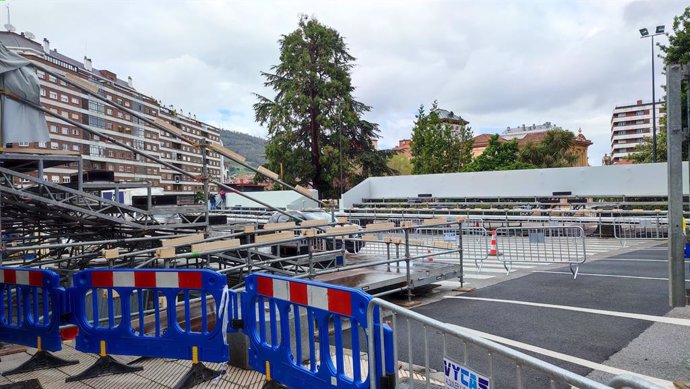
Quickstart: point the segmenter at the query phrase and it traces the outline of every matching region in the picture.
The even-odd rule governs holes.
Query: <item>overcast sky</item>
[[[651,39],[640,39],[638,29],[663,24],[670,31],[673,17],[681,13],[687,2],[676,0],[622,1],[604,0],[580,1],[429,1],[284,1],[98,0],[10,0],[11,21],[18,31],[32,31],[40,42],[45,36],[58,51],[76,59],[91,56],[95,68],[113,70],[122,80],[132,75],[136,89],[221,127],[265,137],[266,130],[253,121],[254,92],[271,96],[259,74],[278,62],[278,38],[296,28],[300,13],[314,16],[343,35],[357,62],[352,75],[357,99],[373,107],[366,119],[380,124],[381,134],[380,148],[388,148],[409,137],[417,108],[438,99],[440,107],[453,111],[469,121],[475,134],[499,132],[507,127],[549,121],[575,132],[581,127],[583,134],[594,142],[589,152],[590,165],[600,165],[603,154],[609,151],[610,118],[613,106],[651,99]],[[657,60],[657,96],[662,96],[662,62]]]

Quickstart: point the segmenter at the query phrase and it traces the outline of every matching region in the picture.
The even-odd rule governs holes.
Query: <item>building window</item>
[[[63,183],[69,183],[71,182],[71,178],[68,176],[64,176],[63,179]]]
[[[51,149],[56,150],[59,148],[59,144],[56,142],[52,142],[50,143],[51,145]]]
[[[22,147],[27,147],[29,146],[29,142],[19,142],[19,146]]]
[[[69,151],[69,145],[67,144],[63,144],[63,150],[65,151]]]
[[[40,78],[44,78],[45,76],[45,72],[41,70],[37,70],[37,76]]]
[[[49,76],[49,81],[55,83],[57,80],[54,76],[50,75]]]
[[[72,150],[74,151],[78,151],[76,152],[80,151],[80,149],[79,145],[72,145]]]
[[[69,133],[69,129],[66,127],[62,127],[61,129],[61,133],[64,135],[68,135]]]
[[[54,183],[59,183],[60,181],[60,177],[58,176],[51,176],[51,181]]]
[[[107,114],[112,116],[113,114],[113,110],[111,108],[107,108],[106,111]]]
[[[74,128],[73,130],[72,128],[72,135],[77,135],[77,137],[80,133],[79,134],[79,129]]]
[[[66,95],[61,95],[60,98],[61,101],[67,103],[69,102],[69,97]]]
[[[39,142],[38,145],[39,148],[46,148],[47,146],[47,142]]]
[[[50,91],[49,93],[49,97],[52,99],[57,99],[58,97],[56,92]]]
[[[72,119],[79,120],[80,116],[80,115],[76,113],[72,113],[71,115]]]
[[[51,125],[50,128],[50,132],[53,133],[58,133],[58,127],[55,125]]]
[[[45,89],[43,88],[41,88],[40,91],[40,96],[45,97],[47,94]]]
[[[104,113],[105,105],[96,101],[89,101],[89,110],[95,112],[102,114]]]
[[[71,100],[72,103],[75,104],[79,104],[80,102],[78,98],[74,97],[72,97]]]

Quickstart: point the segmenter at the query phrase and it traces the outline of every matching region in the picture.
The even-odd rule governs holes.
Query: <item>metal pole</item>
[[[683,137],[681,120],[681,85],[682,81],[681,66],[676,64],[666,66],[667,82],[667,118],[668,182],[668,210],[669,246],[668,252],[669,268],[669,304],[674,307],[682,307],[686,305],[687,301],[685,285],[684,256],[684,238],[682,229],[683,207],[683,198],[682,149]]]
[[[208,172],[207,144],[205,139],[203,139],[199,142],[200,148],[200,153],[202,157],[202,169],[204,197],[206,204],[209,200],[210,192]],[[209,233],[210,229],[209,219],[210,217],[210,207],[207,205],[205,208],[205,213],[206,233]]]
[[[405,228],[404,232],[405,240],[405,254],[406,270],[407,292],[408,302],[411,302],[412,298],[411,285],[410,253],[409,246],[409,230]]]
[[[339,169],[340,181],[339,179],[340,187],[340,199],[342,199],[343,193],[343,176],[342,155],[342,142],[341,127],[339,124],[338,128],[339,146]]]
[[[654,36],[653,34],[651,39],[652,45],[651,49],[652,59],[652,112],[653,120],[652,118],[653,130],[653,162],[656,163],[657,161],[657,142],[656,119],[656,115],[655,104],[656,104],[655,97],[655,76],[654,53]]]

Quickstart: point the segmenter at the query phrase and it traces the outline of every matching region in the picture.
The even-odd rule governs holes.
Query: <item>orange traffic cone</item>
[[[496,256],[500,255],[500,254],[497,249],[497,243],[496,238],[497,240],[497,234],[495,229],[493,232],[492,230],[492,235],[491,246],[490,250],[488,254],[490,256]]]

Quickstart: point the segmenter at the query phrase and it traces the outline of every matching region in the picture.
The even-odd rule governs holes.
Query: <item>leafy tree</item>
[[[490,139],[488,145],[482,153],[469,164],[465,167],[465,171],[487,171],[506,170],[529,169],[536,167],[531,164],[519,161],[518,158],[519,151],[517,141],[515,139],[505,142],[500,142],[498,134],[494,134]]]
[[[686,64],[690,61],[690,7],[686,7],[681,15],[674,17],[672,28],[674,34],[668,34],[669,45],[665,45],[661,43],[657,44],[663,54],[659,55],[664,58],[664,63],[668,65],[673,63]],[[653,141],[651,137],[645,137],[643,143],[636,146],[636,151],[628,158],[638,163],[653,163]],[[660,119],[660,124],[657,134],[657,162],[663,162],[667,161],[666,117],[665,116]],[[682,115],[682,127],[687,128],[690,115],[687,103],[687,83],[683,83],[681,91],[681,100],[682,112],[687,113]],[[684,141],[683,148],[683,159],[687,158],[687,145]]]
[[[575,137],[571,131],[564,130],[559,128],[559,129],[550,130],[540,142],[528,142],[519,152],[518,157],[519,161],[541,168],[568,167],[573,166],[577,158],[572,149]]]
[[[343,171],[348,180],[346,187],[350,186],[364,175],[378,173],[390,173],[385,164],[385,155],[376,151],[372,140],[378,139],[379,125],[365,121],[360,117],[372,108],[356,100],[352,95],[354,88],[350,75],[355,59],[349,52],[342,36],[335,30],[322,24],[317,19],[301,16],[297,29],[279,40],[280,52],[280,63],[271,67],[271,72],[261,72],[266,81],[264,85],[273,89],[277,93],[273,99],[256,94],[258,101],[253,105],[257,122],[267,126],[268,132],[265,155],[268,162],[268,168],[275,171],[282,161],[285,181],[305,185],[312,184],[320,193],[322,197],[333,197],[339,192],[339,153],[342,152]]]
[[[411,146],[413,174],[426,174],[456,172],[460,171],[471,161],[473,140],[472,129],[466,126],[461,126],[459,130],[455,131],[448,125],[443,123],[438,114],[438,106],[435,100],[428,115],[425,111],[424,106],[420,106],[412,133]]]
[[[687,6],[681,15],[674,17],[673,26],[673,34],[667,34],[669,41],[669,46],[659,43],[658,45],[663,53],[664,63],[668,65],[673,63],[682,64],[688,64],[690,61],[690,6]],[[687,128],[688,124],[688,117],[690,114],[687,103],[688,84],[683,82],[681,92],[681,103],[683,115],[682,124],[682,128]],[[659,139],[657,142],[657,151],[660,155],[659,148]],[[664,158],[667,156],[664,151]]]
[[[387,166],[391,169],[395,171],[399,175],[408,175],[412,174],[413,166],[410,160],[402,153],[397,153],[389,158],[387,162]]]

